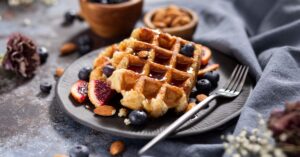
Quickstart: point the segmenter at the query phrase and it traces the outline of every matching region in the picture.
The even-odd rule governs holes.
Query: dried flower
[[[221,137],[225,140],[224,145],[225,152],[229,155],[233,157],[285,157],[285,155],[280,149],[275,146],[274,141],[272,137],[272,132],[267,128],[266,123],[263,118],[259,115],[259,128],[255,128],[250,131],[252,132],[248,132],[246,131],[248,130],[244,129],[236,136],[232,135],[223,136]]]
[[[13,71],[22,76],[25,78],[29,78],[33,76],[36,70],[40,63],[40,59],[39,56],[36,51],[36,46],[32,40],[23,35],[19,34],[13,34],[9,39],[7,45],[7,51],[3,59],[2,65],[5,70]]]
[[[272,111],[268,124],[269,129],[273,131],[274,135],[274,137],[279,147],[280,147],[291,156],[300,156],[300,101],[293,103],[287,103],[286,106],[285,110],[280,110],[276,109]]]

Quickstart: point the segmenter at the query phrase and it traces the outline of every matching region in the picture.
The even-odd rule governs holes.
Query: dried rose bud
[[[7,51],[3,59],[2,66],[5,70],[8,70],[13,71],[22,76],[25,78],[29,78],[33,76],[37,68],[40,64],[40,59],[38,54],[36,50],[36,46],[32,40],[25,36],[21,34],[13,34],[9,39],[7,43]]]

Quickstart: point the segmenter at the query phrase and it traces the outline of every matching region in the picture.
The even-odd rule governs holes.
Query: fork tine
[[[235,82],[234,83],[234,84],[231,89],[228,89],[232,92],[234,92],[236,90],[240,83],[242,79],[247,67],[246,66],[242,66],[241,71],[238,76]]]
[[[237,89],[236,88],[236,92],[241,92],[243,86],[245,82],[247,74],[248,74],[249,67],[247,66],[246,65],[246,70],[240,83]]]
[[[230,91],[233,87],[237,80],[240,75],[241,71],[243,67],[242,65],[240,66],[239,67],[236,74],[234,76],[226,90],[226,91]]]
[[[236,67],[235,67],[233,72],[232,73],[230,77],[223,87],[224,90],[226,90],[230,84],[234,77],[236,73],[238,68],[239,68],[240,65],[236,65]]]

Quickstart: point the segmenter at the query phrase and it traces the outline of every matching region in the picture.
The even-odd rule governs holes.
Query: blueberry
[[[77,13],[74,11],[67,11],[64,15],[64,21],[62,25],[64,26],[68,26],[73,24],[77,17]]]
[[[144,124],[147,120],[147,116],[146,112],[137,110],[133,110],[135,111],[131,111],[129,115],[129,119],[131,123],[131,124],[136,125],[140,125]]]
[[[80,56],[84,55],[88,53],[92,50],[92,47],[89,45],[80,45],[78,49],[78,51]]]
[[[79,46],[84,45],[90,45],[91,47],[92,43],[92,40],[90,36],[88,35],[84,35],[80,36],[77,40],[77,43]]]
[[[213,86],[216,86],[217,85],[220,78],[219,74],[216,72],[208,72],[204,74],[203,78],[209,80]]]
[[[205,79],[202,79],[198,81],[196,86],[199,93],[202,93],[208,95],[212,88],[212,86],[209,80]]]
[[[43,47],[39,47],[37,51],[40,57],[41,64],[45,63],[47,60],[48,56],[48,52],[47,48]]]
[[[196,97],[198,93],[198,91],[196,87],[192,88],[190,95],[190,97]]]
[[[188,57],[192,57],[195,49],[193,44],[191,43],[187,43],[189,44],[186,44],[180,49],[180,53]]]
[[[92,70],[90,67],[84,67],[81,69],[80,70],[78,74],[78,77],[80,80],[89,81],[89,77]]]
[[[114,71],[116,69],[114,67],[110,65],[107,65],[103,67],[103,72],[106,77],[110,77]]]
[[[40,88],[41,92],[46,93],[50,93],[52,86],[49,82],[43,82],[40,84]]]
[[[76,146],[71,149],[70,148],[69,155],[71,157],[89,157],[89,151],[88,147],[87,147],[83,145],[78,145]]]

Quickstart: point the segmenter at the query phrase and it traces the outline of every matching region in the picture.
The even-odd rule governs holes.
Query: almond
[[[193,103],[189,103],[187,107],[185,112],[187,112],[193,108],[195,105],[196,107],[196,104],[192,102]]]
[[[116,109],[112,106],[107,105],[104,105],[100,106],[94,109],[94,113],[101,116],[112,116],[116,113]]]
[[[167,26],[168,25],[163,22],[153,22],[154,26],[158,28],[166,28]]]
[[[60,67],[58,67],[57,69],[56,67],[55,76],[58,77],[59,77],[63,75],[64,71],[64,69]]]
[[[114,156],[117,155],[121,154],[125,149],[125,145],[124,142],[120,141],[116,141],[112,143],[110,147],[110,154]]]
[[[153,20],[154,22],[158,22],[163,21],[163,20],[165,16],[165,10],[163,9],[161,9],[157,11],[156,12],[154,15]]]
[[[196,96],[196,99],[200,102],[207,98],[207,95],[203,94],[200,94]]]
[[[60,49],[61,55],[65,55],[75,52],[77,48],[77,45],[73,43],[69,42],[71,43],[67,43],[63,44],[61,48]]]
[[[171,26],[172,27],[180,26],[181,25],[180,21],[181,23],[181,17],[177,17],[172,21]]]

